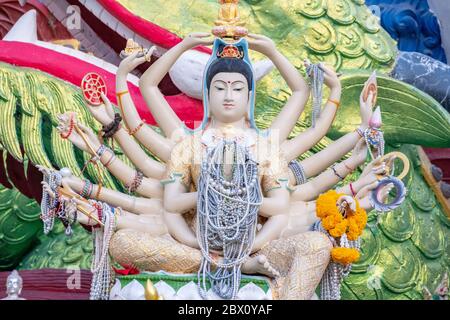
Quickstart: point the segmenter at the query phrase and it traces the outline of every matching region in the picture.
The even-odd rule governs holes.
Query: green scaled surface
[[[18,269],[30,269],[59,268],[64,269],[73,267],[90,270],[93,248],[91,234],[84,230],[80,225],[76,225],[73,229],[73,235],[69,237],[64,234],[64,226],[59,221],[55,221],[55,229],[47,236],[42,234],[39,238],[40,244],[35,247],[33,251],[28,254],[19,265]]]
[[[42,224],[40,220],[40,206],[33,200],[28,198],[15,189],[8,189],[0,185],[0,270],[10,270],[16,267],[26,253],[36,245],[38,235],[42,229]]]
[[[407,177],[403,180],[408,190],[406,198],[402,205],[396,209],[384,214],[377,214],[373,211],[369,213],[368,224],[362,236],[361,259],[353,265],[351,273],[344,281],[342,288],[342,299],[422,299],[422,289],[425,285],[432,293],[437,286],[444,273],[450,271],[450,220],[441,207],[434,194],[427,184],[422,175],[416,146],[405,145],[400,148],[388,150],[397,150],[405,153],[409,158],[412,166]]]
[[[84,103],[80,89],[61,80],[42,72],[25,68],[15,67],[4,63],[0,63],[0,122],[0,143],[16,160],[21,161],[29,160],[30,164],[56,169],[67,167],[71,169],[73,174],[81,178],[89,178],[92,182],[97,183],[101,180],[105,187],[115,190],[123,190],[123,185],[115,180],[107,170],[102,170],[101,177],[90,162],[83,176],[81,172],[85,162],[90,159],[90,155],[80,151],[82,159],[77,158],[76,148],[70,141],[62,139],[56,129],[57,123],[56,115],[68,112],[76,112],[80,122],[88,126],[97,133],[101,126],[94,119]],[[121,149],[116,146],[116,152],[121,160],[133,168],[134,167],[128,158],[123,156]],[[24,154],[19,150],[22,145]]]
[[[377,74],[378,94],[377,104],[381,110],[383,124],[382,129],[386,141],[393,144],[404,143],[443,148],[450,147],[450,114],[435,100],[427,94],[410,85],[383,75]],[[344,94],[342,95],[341,104],[332,127],[328,133],[328,137],[335,139],[355,129],[360,125],[359,104],[359,98],[365,82],[372,73],[363,71],[354,72],[346,73],[341,77],[341,81]]]

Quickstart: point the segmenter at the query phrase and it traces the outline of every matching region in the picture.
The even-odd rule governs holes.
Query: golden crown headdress
[[[234,58],[243,59],[245,53],[236,46],[232,44],[227,44],[221,49],[223,50],[218,50],[217,55],[218,57],[223,58]]]

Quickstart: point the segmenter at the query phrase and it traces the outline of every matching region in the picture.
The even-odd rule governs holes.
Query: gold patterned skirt
[[[281,276],[270,281],[274,299],[294,299],[299,300],[310,299],[313,295],[329,262],[332,245],[328,238],[323,234],[318,232],[307,232],[271,241],[254,255],[265,255],[271,265],[279,272]],[[125,266],[132,266],[142,271],[158,272],[162,270],[167,272],[184,274],[197,272],[202,258],[200,250],[189,247],[178,242],[169,235],[157,237],[145,232],[128,229],[116,231],[111,240],[110,247],[110,254],[115,261]]]

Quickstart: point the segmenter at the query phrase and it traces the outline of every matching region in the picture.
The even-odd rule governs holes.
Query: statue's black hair
[[[224,72],[227,73],[239,73],[243,75],[246,79],[248,84],[248,87],[250,91],[254,88],[252,87],[253,83],[253,72],[250,66],[246,62],[241,59],[237,58],[219,58],[211,63],[207,71],[206,78],[206,86],[209,92],[212,79],[216,74]]]

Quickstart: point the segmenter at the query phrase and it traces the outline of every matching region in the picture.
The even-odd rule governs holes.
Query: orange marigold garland
[[[345,215],[341,214],[338,205],[338,200],[346,194],[340,194],[333,190],[331,190],[319,196],[316,202],[316,215],[321,219],[320,223],[316,223],[313,229],[326,233],[329,237],[337,240],[333,241],[335,246],[331,251],[331,261],[326,270],[322,278],[320,286],[322,300],[340,300],[341,296],[341,292],[340,287],[342,279],[348,275],[351,269],[352,264],[357,261],[360,257],[359,247],[360,243],[359,239],[367,223],[367,215],[364,209],[360,207],[359,203],[355,198],[356,206],[356,210],[346,210]]]
[[[351,264],[358,260],[360,256],[360,254],[358,250],[354,248],[349,248],[337,247],[332,249],[331,254],[333,261],[341,264],[346,265]]]
[[[352,241],[356,240],[362,233],[367,222],[367,215],[365,210],[361,208],[359,202],[356,200],[356,211],[348,213],[347,217],[343,217],[341,213],[340,213],[336,204],[339,198],[346,195],[337,193],[334,189],[319,196],[316,203],[316,213],[317,217],[321,218],[324,229],[328,232],[335,238],[341,237],[346,232],[348,239]]]

